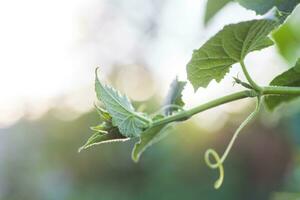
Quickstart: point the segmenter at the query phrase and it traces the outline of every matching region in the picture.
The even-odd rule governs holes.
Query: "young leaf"
[[[119,133],[118,128],[114,127],[105,133],[100,131],[93,134],[82,147],[79,148],[78,152],[91,147],[97,145],[105,143],[114,142],[120,142],[125,141],[130,139],[125,137]]]
[[[108,132],[106,131],[110,129],[113,127],[111,123],[112,122],[102,122],[102,123],[96,126],[90,127],[90,129],[96,132],[104,133]]]
[[[184,81],[178,81],[178,80],[177,76],[176,78],[171,84],[170,89],[165,102],[163,105],[168,107],[164,110],[164,114],[166,115],[169,115],[177,111],[185,105],[182,99],[182,92],[186,84],[186,82]]]
[[[98,78],[97,73],[96,74],[95,89],[98,98],[104,105],[108,112],[112,118],[112,122],[113,126],[117,126],[119,129],[121,134],[127,137],[136,137],[140,135],[145,128],[149,125],[150,119],[143,115],[143,116],[139,113],[135,111],[130,101],[127,96],[121,94],[114,89],[106,85],[102,85]]]
[[[109,113],[104,109],[95,105],[97,111],[99,115],[101,120],[104,121],[111,121],[111,117]]]
[[[208,0],[206,4],[205,14],[204,21],[206,25],[211,19],[212,18],[216,15],[216,13],[222,9],[225,5],[231,1],[233,0]]]
[[[253,20],[235,24],[231,24],[226,26],[214,36],[210,39],[199,49],[194,51],[192,58],[187,65],[187,72],[188,78],[196,91],[200,87],[206,87],[214,78],[218,83],[222,80],[233,64],[242,61],[249,52],[266,48],[274,43],[268,37],[269,33],[278,25],[278,20],[262,19],[260,20]]]
[[[271,82],[270,85],[277,86],[291,86],[289,87],[296,86],[300,87],[300,60],[299,58],[295,66],[292,68],[274,78]],[[292,100],[299,96],[300,95],[280,95],[272,96],[274,95],[270,96],[266,96],[265,99],[265,103],[268,108],[272,111],[283,102],[287,102]]]
[[[258,14],[262,15],[266,13],[271,9],[274,7],[275,7],[280,11],[284,12],[291,13],[297,5],[298,4],[300,3],[300,0],[275,0],[277,1],[271,0],[236,0],[239,4],[248,9],[250,9],[254,11]]]
[[[163,124],[158,126],[152,127],[148,129],[144,132],[141,134],[140,141],[136,143],[133,149],[132,154],[132,160],[136,162],[138,162],[141,155],[147,148],[161,140],[164,137],[169,133],[169,128],[172,126]]]

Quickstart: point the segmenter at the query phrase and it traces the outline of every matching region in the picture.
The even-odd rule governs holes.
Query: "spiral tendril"
[[[205,152],[205,156],[204,158],[207,165],[209,167],[212,169],[219,169],[219,178],[215,181],[214,186],[215,189],[219,189],[221,186],[223,182],[224,178],[224,169],[223,164],[231,149],[237,137],[241,131],[247,124],[253,120],[260,110],[262,97],[258,96],[257,98],[255,110],[245,119],[237,129],[234,134],[228,145],[221,158],[220,157],[218,153],[213,149],[209,149]],[[211,157],[213,157],[215,162],[211,162],[210,156]]]
[[[217,189],[221,186],[224,178],[224,170],[222,162],[217,152],[213,149],[208,149],[205,153],[205,161],[208,166],[213,169],[219,168],[219,178],[215,181],[214,188]],[[211,155],[214,158],[215,162],[216,163],[212,163],[210,159]]]

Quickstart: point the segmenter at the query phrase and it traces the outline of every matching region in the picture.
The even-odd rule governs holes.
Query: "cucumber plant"
[[[241,124],[234,133],[232,138],[221,157],[214,149],[208,149],[204,156],[206,164],[211,168],[219,170],[219,177],[214,186],[216,189],[221,186],[224,178],[224,169],[223,164],[240,132],[259,112],[263,104],[271,111],[284,102],[288,102],[300,95],[300,58],[292,68],[274,78],[268,86],[264,86],[258,85],[250,75],[244,62],[245,58],[249,53],[269,47],[274,44],[273,40],[269,37],[272,32],[283,24],[299,2],[300,0],[287,0],[275,1],[267,0],[263,1],[257,0],[235,0],[247,9],[254,10],[258,15],[262,15],[268,12],[267,16],[263,16],[259,19],[251,20],[227,25],[199,48],[193,52],[192,56],[186,67],[188,80],[192,85],[196,93],[199,87],[206,88],[212,80],[219,82],[226,76],[233,64],[239,63],[246,79],[243,81],[238,78],[234,78],[235,83],[239,84],[245,88],[244,90],[224,96],[187,110],[183,109],[184,104],[181,94],[187,82],[175,80],[172,84],[168,96],[161,113],[153,115],[136,111],[127,96],[122,94],[115,89],[102,83],[99,79],[96,71],[95,90],[99,101],[102,102],[101,107],[97,106],[96,107],[101,119],[98,125],[90,128],[95,132],[79,150],[80,151],[96,145],[111,142],[117,142],[129,140],[133,138],[139,138],[139,140],[134,146],[132,153],[132,159],[137,163],[141,155],[148,147],[157,142],[162,138],[169,133],[171,128],[177,123],[187,120],[194,115],[214,107],[227,103],[245,98],[254,98],[256,101],[256,106],[254,110]],[[205,18],[206,24],[214,14],[231,0],[208,0]]]

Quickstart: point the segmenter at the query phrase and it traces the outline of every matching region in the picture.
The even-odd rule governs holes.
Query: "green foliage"
[[[121,94],[114,89],[108,86],[101,84],[96,73],[95,89],[98,98],[104,105],[108,112],[112,118],[112,124],[119,128],[121,134],[127,137],[135,137],[139,136],[148,125],[150,123],[150,119],[144,114],[139,113],[135,111],[130,101],[127,96]]]
[[[242,5],[257,12],[259,14],[263,14],[274,7],[278,8],[272,18],[246,21],[235,24],[230,24],[226,26],[197,50],[195,50],[190,61],[187,65],[187,75],[188,79],[196,91],[199,87],[207,87],[209,83],[213,80],[220,82],[229,71],[232,65],[236,63],[240,63],[247,82],[234,77],[235,82],[246,88],[246,90],[227,95],[198,106],[188,110],[183,110],[184,103],[182,99],[182,92],[187,82],[175,80],[172,84],[163,108],[163,114],[152,114],[153,118],[144,113],[136,112],[129,99],[125,95],[121,95],[118,91],[108,86],[104,85],[100,82],[96,73],[95,89],[99,100],[105,106],[102,108],[97,108],[102,122],[97,126],[90,128],[95,132],[80,150],[88,148],[94,145],[107,142],[128,140],[133,137],[139,138],[132,151],[132,159],[137,162],[142,154],[148,147],[162,139],[169,131],[175,122],[186,120],[196,114],[208,109],[227,103],[244,98],[257,98],[256,108],[238,128],[235,132],[228,146],[221,158],[214,149],[209,149],[205,155],[205,160],[208,166],[213,169],[219,169],[220,175],[215,184],[215,188],[219,188],[223,182],[224,174],[224,169],[223,164],[238,135],[245,126],[259,113],[262,99],[265,97],[265,104],[272,110],[283,102],[289,101],[300,95],[300,58],[294,67],[278,76],[266,87],[259,86],[251,77],[247,70],[244,60],[248,53],[271,46],[274,42],[267,36],[276,28],[283,23],[289,14],[299,2],[299,0],[287,1],[236,0]],[[220,9],[230,1],[222,0],[218,1],[209,0],[207,5],[206,22]],[[214,158],[215,162],[211,162],[210,155]]]
[[[204,23],[207,24],[216,14],[217,13],[227,4],[233,0],[208,0],[206,6],[204,19]]]
[[[272,80],[270,84],[270,85],[275,86],[300,86],[300,60],[299,58],[295,66],[279,75]],[[267,107],[271,110],[273,110],[281,104],[292,100],[299,96],[300,95],[270,95],[272,96],[267,96],[265,99],[265,103]]]
[[[248,53],[257,50],[265,48],[273,44],[273,42],[267,37],[272,30],[278,25],[278,21],[263,19],[261,20],[255,20],[243,22],[236,24],[227,25],[223,29],[210,39],[199,49],[194,51],[191,61],[187,64],[187,73],[189,81],[191,82],[196,91],[199,87],[206,87],[214,78],[218,83],[222,80],[233,64],[241,62]]]

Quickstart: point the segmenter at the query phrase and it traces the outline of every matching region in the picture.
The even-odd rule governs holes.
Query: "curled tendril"
[[[223,182],[224,178],[224,169],[223,164],[231,149],[237,137],[242,129],[250,122],[251,122],[258,113],[260,109],[262,100],[262,97],[258,95],[256,103],[256,107],[254,111],[244,120],[235,132],[233,136],[226,149],[221,158],[220,157],[217,152],[213,149],[208,149],[205,153],[205,161],[208,167],[210,167],[212,169],[219,169],[219,178],[216,180],[214,185],[215,189],[216,189],[220,188]],[[214,163],[212,162],[211,161],[210,157],[214,157],[212,158],[216,161]]]
[[[214,169],[218,168],[219,170],[219,174],[220,174],[218,179],[214,184],[214,188],[217,189],[221,187],[224,177],[224,168],[221,160],[217,152],[213,149],[208,149],[205,153],[205,161],[206,163],[210,168]],[[212,163],[210,159],[210,155],[211,156],[214,158],[215,162],[216,163]]]

